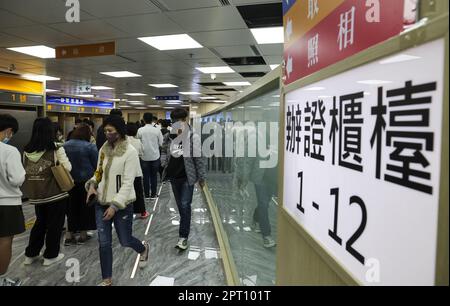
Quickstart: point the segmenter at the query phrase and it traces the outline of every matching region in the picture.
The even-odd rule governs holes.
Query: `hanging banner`
[[[288,213],[348,271],[361,283],[367,285],[434,285],[435,279],[440,173],[445,54],[445,41],[440,39],[362,66],[288,93],[285,97],[285,109],[284,206]]]
[[[286,85],[320,70],[401,33],[404,28],[404,0],[298,0],[293,4],[289,1],[291,5],[284,15],[284,26],[285,36],[284,59],[285,64],[284,81]],[[286,0],[282,2],[286,5]]]

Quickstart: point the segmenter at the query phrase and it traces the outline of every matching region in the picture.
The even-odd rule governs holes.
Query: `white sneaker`
[[[24,266],[25,265],[30,265],[36,261],[40,259],[40,256],[30,257],[25,256]]]
[[[60,261],[64,258],[65,255],[61,253],[60,252],[56,258],[48,259],[44,258],[43,266],[49,266]]]
[[[276,243],[272,238],[273,237],[267,236],[263,238],[264,246],[264,247],[269,248],[273,247],[277,244]]]
[[[188,247],[188,243],[186,238],[179,238],[179,239],[175,247],[180,249],[182,250],[186,250]]]
[[[5,278],[1,281],[0,282],[0,286],[21,286],[22,282],[20,279],[16,279],[14,280],[9,278]]]

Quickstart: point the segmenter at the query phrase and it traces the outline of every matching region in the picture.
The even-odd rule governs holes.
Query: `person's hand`
[[[91,185],[87,194],[86,203],[90,202],[89,201],[90,196],[92,195],[96,195],[98,194],[96,189],[92,186],[94,185]]]
[[[203,190],[205,186],[205,181],[204,180],[200,180],[199,183],[200,186]]]
[[[111,220],[114,216],[116,212],[114,208],[110,206],[110,207],[107,208],[103,216],[103,220],[106,221],[107,221]]]

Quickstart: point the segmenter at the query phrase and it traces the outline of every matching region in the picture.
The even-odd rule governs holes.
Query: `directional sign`
[[[178,100],[181,98],[178,96],[157,96],[156,95],[155,100],[165,100],[163,101],[172,100]]]
[[[84,57],[100,56],[111,55],[115,55],[115,42],[108,42],[104,43],[84,45],[64,46],[56,47],[56,58],[59,59],[77,58]]]

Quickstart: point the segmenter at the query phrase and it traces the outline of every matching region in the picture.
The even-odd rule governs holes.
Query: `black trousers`
[[[49,259],[55,258],[58,256],[60,249],[60,242],[65,219],[67,203],[67,198],[62,200],[46,204],[35,205],[36,220],[30,234],[29,243],[25,251],[25,256],[30,257],[37,257],[45,243],[46,248],[44,254],[44,258]]]
[[[133,203],[134,213],[137,213],[142,214],[146,212],[144,194],[142,177],[136,177],[134,181],[134,186],[136,197],[136,201]]]

